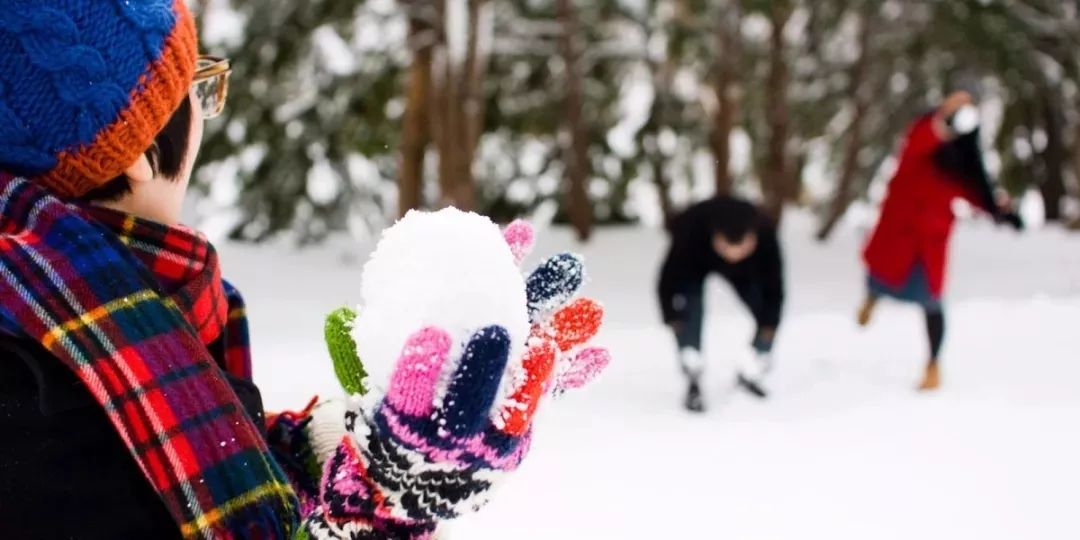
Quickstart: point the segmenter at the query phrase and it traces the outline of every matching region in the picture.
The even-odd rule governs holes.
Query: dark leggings
[[[931,357],[931,363],[937,363],[945,332],[945,323],[943,311],[938,310],[936,311],[926,310],[926,323],[929,340]]]
[[[701,351],[705,309],[703,297],[704,293],[702,287],[688,288],[682,295],[685,304],[682,310],[684,317],[675,336],[680,349],[688,348],[697,351]],[[767,353],[771,351],[773,344],[773,339],[771,335],[766,339],[762,326],[758,324],[753,337],[752,347],[759,353]],[[754,306],[760,305],[763,300],[757,300],[762,296],[755,291],[750,289],[742,298],[749,308],[754,312]]]
[[[697,351],[701,350],[704,316],[704,309],[703,290],[699,288],[690,288],[681,294],[683,303],[681,320],[676,333],[676,339],[680,349],[688,348]]]

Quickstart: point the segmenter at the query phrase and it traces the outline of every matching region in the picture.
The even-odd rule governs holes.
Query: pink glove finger
[[[610,353],[606,348],[594,347],[581,350],[574,359],[570,361],[566,370],[559,374],[556,384],[556,392],[560,393],[570,389],[577,389],[583,387],[594,379],[607,367],[611,359]]]
[[[514,221],[504,229],[503,234],[506,241],[509,246],[517,264],[520,264],[528,256],[535,244],[535,232],[533,226],[527,221],[519,219]]]
[[[560,350],[564,352],[581,345],[592,339],[598,332],[602,323],[604,312],[603,308],[597,301],[587,298],[581,298],[558,311],[552,318],[549,329]]]
[[[450,336],[442,329],[434,327],[427,327],[411,335],[406,342],[391,379],[385,399],[400,412],[411,416],[428,417],[433,412],[436,386],[441,374],[442,368],[448,358],[452,343]]]
[[[550,340],[533,338],[535,342],[525,353],[522,364],[525,376],[510,399],[502,406],[501,413],[505,423],[502,429],[505,433],[515,436],[521,436],[527,432],[540,400],[555,367],[557,350],[554,343]]]

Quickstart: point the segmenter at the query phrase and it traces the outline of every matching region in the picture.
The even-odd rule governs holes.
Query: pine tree
[[[397,167],[395,152],[399,139],[398,117],[402,108],[401,81],[407,56],[403,44],[405,20],[398,10],[380,11],[357,2],[337,0],[269,0],[245,1],[211,0],[200,14],[205,50],[219,52],[233,59],[229,103],[222,118],[208,122],[197,178],[199,185],[211,195],[205,213],[221,213],[226,206],[239,208],[228,232],[232,237],[259,241],[283,230],[296,232],[300,241],[316,241],[335,229],[353,228],[359,232],[380,228],[394,205],[393,182]],[[233,39],[207,39],[219,27],[242,26],[242,35]]]
[[[503,222],[548,205],[584,239],[595,224],[630,222],[650,209],[638,206],[651,190],[665,222],[684,205],[710,193],[738,193],[760,201],[776,218],[785,204],[811,204],[821,212],[818,237],[825,240],[851,204],[887,178],[889,159],[910,122],[934,104],[964,76],[984,81],[990,101],[1002,103],[1001,126],[991,126],[994,168],[1012,194],[1038,187],[1051,220],[1060,216],[1062,199],[1080,185],[1080,42],[1080,3],[1049,0],[599,0],[592,2],[553,0],[192,0],[201,14],[206,50],[234,58],[232,90],[225,118],[209,123],[197,181],[209,195],[199,210],[228,223],[233,237],[258,240],[286,230],[312,242],[339,228],[365,234],[410,209],[450,204],[479,211]],[[238,36],[221,32],[222,28],[240,28]]]

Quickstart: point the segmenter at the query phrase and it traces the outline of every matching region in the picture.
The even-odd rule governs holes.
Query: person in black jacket
[[[704,318],[704,281],[709,274],[716,273],[728,281],[753,317],[757,325],[752,344],[757,354],[755,361],[738,365],[738,384],[755,396],[763,398],[767,395],[761,385],[761,378],[770,366],[769,356],[780,320],[784,297],[783,263],[775,226],[751,203],[724,195],[695,204],[674,219],[671,225],[671,246],[662,267],[658,291],[664,321],[673,331],[680,351],[679,360],[689,383],[685,406],[696,413],[705,410],[700,388],[700,378],[703,368],[700,356]]]

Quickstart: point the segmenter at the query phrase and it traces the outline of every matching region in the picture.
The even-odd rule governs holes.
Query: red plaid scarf
[[[209,342],[228,340],[228,301],[213,249],[205,239],[189,230],[155,225],[107,211],[66,204],[26,180],[0,173],[0,318],[4,327],[35,339],[78,375],[107,413],[117,431],[187,538],[288,538],[295,528],[297,504],[293,491],[208,350]],[[245,346],[224,344],[232,359],[222,361],[239,375],[247,372]]]
[[[252,377],[246,313],[243,301],[238,291],[222,279],[217,254],[212,245],[198,232],[182,226],[172,227],[100,207],[85,207],[86,211],[96,220],[110,229],[156,277],[162,293],[175,302],[190,324],[196,330],[201,342],[208,347],[223,369],[235,377],[248,380]]]

